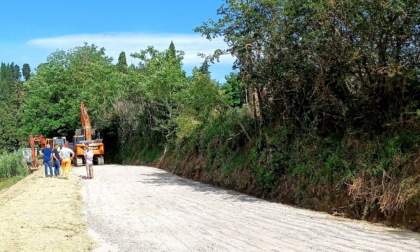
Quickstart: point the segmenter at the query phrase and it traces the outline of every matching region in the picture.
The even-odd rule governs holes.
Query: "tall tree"
[[[15,81],[14,77],[15,73],[14,63],[10,63],[6,64],[7,63],[3,63],[1,64],[0,73],[0,82],[1,94],[4,100],[7,100],[9,96],[13,95],[14,89]]]
[[[198,71],[199,71],[204,74],[210,75],[211,72],[209,70],[210,66],[208,60],[204,60],[204,61],[198,69]]]
[[[1,64],[0,71],[0,81],[1,81],[7,78],[7,68],[6,63],[2,62]]]
[[[230,73],[229,75],[225,77],[226,81],[226,82],[221,88],[221,89],[224,93],[228,104],[232,107],[241,107],[246,101],[246,92],[245,85],[239,81],[237,73]]]
[[[167,57],[170,58],[176,58],[176,51],[175,46],[172,40],[171,42],[168,49],[167,53]]]
[[[31,76],[31,72],[30,65],[28,63],[24,63],[26,64],[23,64],[22,73],[23,76],[25,81],[28,81],[29,80]]]
[[[1,113],[0,118],[0,149],[12,150],[18,148],[20,143],[19,130],[22,124],[21,121],[21,106],[23,99],[23,89],[19,74],[19,67],[13,63],[6,64],[2,63],[0,72],[0,109]]]
[[[119,55],[117,65],[116,64],[118,71],[125,73],[127,72],[128,65],[127,64],[126,55],[124,51],[122,51]]]
[[[138,53],[132,54],[132,57],[140,59],[139,70],[143,76],[145,95],[149,101],[148,110],[151,117],[149,121],[150,129],[152,129],[159,142],[162,143],[171,138],[175,138],[175,125],[173,121],[178,114],[177,109],[176,96],[179,91],[186,87],[186,77],[185,73],[182,69],[183,52],[176,50],[172,41],[167,51],[161,52],[152,47],[148,47],[146,50],[142,50]]]
[[[19,65],[14,65],[14,72],[13,77],[14,75],[14,80],[18,81],[19,80],[20,80],[22,76]]]

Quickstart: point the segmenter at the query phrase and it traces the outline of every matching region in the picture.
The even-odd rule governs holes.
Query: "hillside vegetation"
[[[194,30],[210,39],[223,36],[229,49],[215,51],[189,76],[182,70],[183,54],[168,40],[168,50],[160,51],[151,46],[130,54],[139,60],[139,65],[127,65],[125,52],[121,52],[116,65],[105,53],[105,49],[87,43],[68,51],[55,51],[30,75],[26,73],[22,82],[19,66],[2,63],[0,81],[0,148],[10,150],[27,145],[27,134],[51,136],[64,135],[71,138],[75,128],[80,128],[79,103],[85,101],[94,127],[102,133],[106,148],[106,161],[127,164],[152,163],[177,174],[219,186],[230,188],[268,199],[354,218],[385,222],[391,225],[420,230],[420,67],[420,3],[416,0],[362,1],[286,1],[280,0],[238,1],[228,0],[218,11],[220,19],[205,22]],[[234,72],[227,76],[223,86],[211,79],[211,65],[223,54],[235,55]]]

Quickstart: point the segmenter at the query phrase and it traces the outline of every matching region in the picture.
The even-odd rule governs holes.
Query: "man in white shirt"
[[[74,151],[67,147],[69,146],[68,143],[65,143],[64,147],[60,150],[60,153],[59,153],[62,159],[62,161],[61,165],[63,173],[62,174],[62,178],[68,179],[69,173],[70,173],[71,161],[75,156]]]
[[[88,144],[87,144],[85,148],[84,153],[86,164],[86,172],[87,174],[86,179],[93,179],[93,157],[94,155],[92,150]]]

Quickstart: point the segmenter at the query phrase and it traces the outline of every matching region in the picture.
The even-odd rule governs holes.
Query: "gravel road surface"
[[[108,165],[94,167],[96,177],[91,180],[85,179],[85,167],[74,168],[69,179],[44,178],[42,169],[30,175],[12,187],[0,192],[0,251],[175,251],[420,251],[420,234],[331,216],[327,214],[305,210],[266,201],[181,178],[158,169],[140,166],[127,166]]]
[[[300,209],[276,203],[272,203],[245,195],[188,180],[155,168],[136,166],[104,165],[94,167],[94,180],[85,179],[86,171],[84,167],[75,168],[73,172],[80,178],[84,220],[87,224],[89,234],[99,245],[94,251],[405,251],[420,251],[420,234],[332,216],[327,214]]]

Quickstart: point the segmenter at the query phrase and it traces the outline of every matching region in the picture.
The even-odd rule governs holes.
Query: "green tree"
[[[168,142],[173,140],[176,136],[176,125],[174,121],[178,115],[178,107],[177,96],[188,84],[185,73],[182,69],[182,64],[183,52],[175,50],[175,46],[172,42],[166,51],[159,51],[152,47],[149,47],[137,53],[130,54],[133,57],[139,59],[139,66],[128,68],[128,74],[121,79],[125,83],[118,91],[116,100],[114,102],[114,116],[112,120],[117,125],[121,149],[123,153],[132,152],[133,146],[139,146],[139,152],[145,151],[149,148],[156,148],[163,150]]]
[[[27,63],[26,62],[23,66],[22,70],[22,74],[24,78],[25,81],[28,81],[30,79],[31,73],[30,65]]]
[[[13,73],[14,79],[15,80],[17,81],[21,79],[22,75],[21,70],[20,72],[20,67],[18,65],[14,65],[13,67],[14,69]]]
[[[33,76],[25,84],[27,95],[24,106],[24,126],[22,131],[25,133],[42,134],[49,136],[53,136],[61,134],[72,136],[75,129],[81,128],[80,115],[80,102],[83,101],[87,104],[91,121],[93,125],[96,129],[102,129],[107,127],[111,124],[110,119],[113,97],[115,96],[118,82],[114,82],[114,77],[115,69],[111,62],[111,58],[105,56],[105,51],[103,48],[99,49],[94,45],[86,45],[75,48],[66,52],[62,51],[58,51],[48,56],[46,64],[41,64],[37,69],[37,74]]]
[[[13,63],[6,64],[2,62],[0,72],[0,111],[1,109],[0,118],[0,149],[13,150],[19,147],[21,140],[19,136],[19,130],[21,126],[21,116],[22,112],[21,107],[24,97],[22,83],[18,74],[20,69]]]
[[[149,108],[154,112],[150,114],[150,129],[161,137],[160,142],[165,142],[171,138],[175,137],[175,125],[172,120],[177,117],[177,111],[176,94],[185,87],[186,81],[186,77],[185,73],[182,69],[183,52],[176,50],[172,41],[167,51],[161,52],[151,47],[131,55],[140,60],[139,66],[139,70],[142,74],[142,81],[144,85],[145,97],[150,103]]]
[[[183,90],[178,97],[181,115],[177,120],[179,129],[184,131],[178,135],[186,136],[192,133],[192,128],[199,125],[208,125],[211,130],[213,124],[218,124],[218,120],[225,121],[225,118],[235,121],[239,126],[241,130],[250,142],[251,138],[245,126],[236,110],[229,104],[229,100],[221,89],[219,89],[218,83],[211,79],[210,75],[203,73],[197,69],[194,69],[191,83],[187,89]],[[185,132],[186,130],[191,132]],[[186,121],[187,119],[191,121]]]
[[[302,129],[315,128],[322,134],[334,133],[341,134],[349,128],[359,127],[375,130],[384,130],[383,125],[393,125],[395,121],[400,121],[400,126],[412,114],[414,102],[419,99],[418,80],[418,59],[414,56],[419,54],[419,19],[420,9],[418,1],[413,0],[405,1],[330,1],[318,2],[311,0],[300,1],[266,0],[239,1],[229,0],[217,11],[222,17],[217,22],[210,20],[194,30],[210,38],[223,36],[228,45],[228,50],[216,50],[210,59],[215,59],[224,53],[233,54],[237,59],[233,67],[239,69],[241,79],[258,98],[262,125],[273,122],[296,126]]]
[[[175,46],[172,40],[169,46],[168,50],[166,54],[166,57],[169,59],[174,59],[178,56],[175,54],[177,54]]]
[[[127,66],[126,55],[124,51],[122,52],[121,52],[119,56],[117,66],[116,64],[118,71],[125,73],[127,72],[128,64]]]
[[[232,107],[241,107],[242,105],[246,103],[246,92],[245,85],[244,85],[240,82],[238,78],[238,74],[234,73],[230,73],[229,75],[225,77],[226,81],[226,82],[221,88],[221,89],[224,93],[228,104]]]
[[[208,60],[204,60],[204,61],[198,69],[198,71],[199,71],[204,74],[210,75],[212,73],[209,70],[210,66]]]

